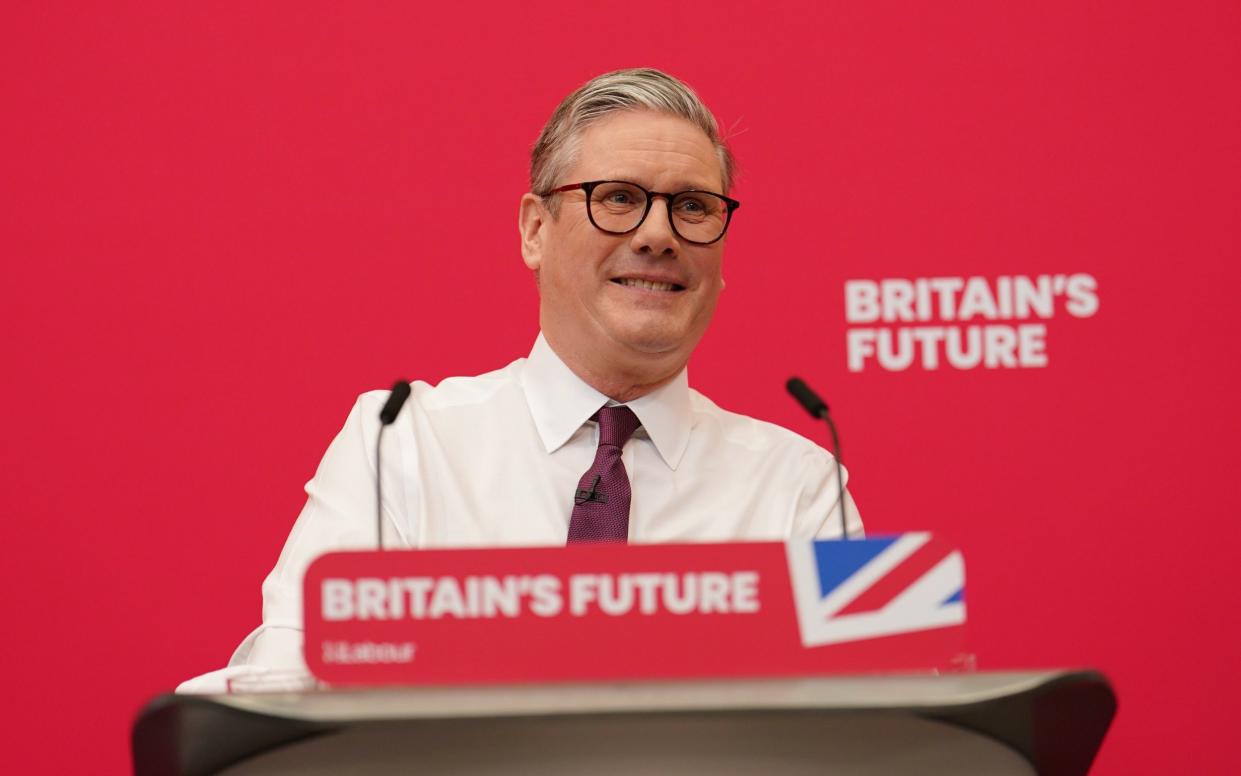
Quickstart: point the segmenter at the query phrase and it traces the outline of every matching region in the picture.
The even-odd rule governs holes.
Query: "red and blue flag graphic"
[[[789,569],[803,647],[811,647],[843,643],[963,624],[965,620],[964,587],[964,567],[961,555],[953,546],[934,539],[930,533],[921,532],[853,541],[790,542],[787,546]]]

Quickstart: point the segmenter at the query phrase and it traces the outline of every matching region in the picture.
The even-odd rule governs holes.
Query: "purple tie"
[[[628,525],[631,496],[630,484],[621,456],[624,445],[642,423],[627,406],[603,407],[590,418],[599,423],[599,442],[594,462],[581,479],[576,492],[567,543],[588,542],[626,542],[628,537]]]

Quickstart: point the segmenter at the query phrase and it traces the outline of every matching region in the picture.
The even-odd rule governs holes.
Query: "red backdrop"
[[[302,486],[358,393],[406,375],[430,381],[488,370],[526,353],[536,333],[536,292],[518,253],[516,218],[530,144],[559,97],[593,74],[620,66],[657,65],[694,83],[727,127],[742,169],[736,196],[745,202],[728,240],[725,291],[716,321],[690,368],[693,383],[724,406],[820,435],[781,388],[797,372],[827,393],[842,428],[854,491],[872,532],[932,527],[966,549],[973,643],[982,668],[1097,665],[1116,681],[1122,708],[1099,761],[1099,774],[1223,772],[1238,765],[1229,711],[1241,687],[1235,667],[1238,527],[1236,325],[1228,320],[1239,279],[1239,7],[1234,3],[843,4],[598,6],[574,2],[496,7],[277,3],[5,8],[0,30],[3,382],[7,708],[11,772],[124,771],[129,723],[145,698],[221,664],[259,617],[259,587],[303,501]],[[845,280],[1081,274],[1097,280],[1097,313],[1072,317],[1060,296],[1046,325],[1044,368],[847,369]]]

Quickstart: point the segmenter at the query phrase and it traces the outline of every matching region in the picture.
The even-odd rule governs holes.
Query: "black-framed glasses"
[[[596,228],[607,233],[619,235],[634,231],[642,224],[650,211],[655,197],[664,197],[668,210],[669,222],[677,235],[688,242],[701,245],[713,244],[724,236],[734,211],[741,206],[740,202],[718,193],[696,190],[668,193],[649,191],[633,182],[604,180],[570,184],[553,189],[547,195],[577,190],[585,191],[589,219]]]

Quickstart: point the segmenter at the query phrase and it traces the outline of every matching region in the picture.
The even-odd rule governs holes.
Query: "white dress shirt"
[[[539,336],[529,357],[478,377],[445,379],[435,388],[421,381],[382,440],[383,542],[389,548],[565,545],[577,484],[596,456],[598,426],[588,418],[610,400],[577,377]],[[631,482],[630,543],[759,540],[839,536],[840,520],[834,462],[826,450],[785,428],[723,410],[690,386],[684,369],[670,383],[628,404],[643,424],[623,449],[622,459]],[[309,497],[275,566],[263,584],[263,624],[238,647],[229,665],[302,670],[302,575],[313,558],[333,550],[376,547],[375,446],[385,391],[362,394],[306,488]],[[857,509],[849,502],[850,534],[862,532]]]

